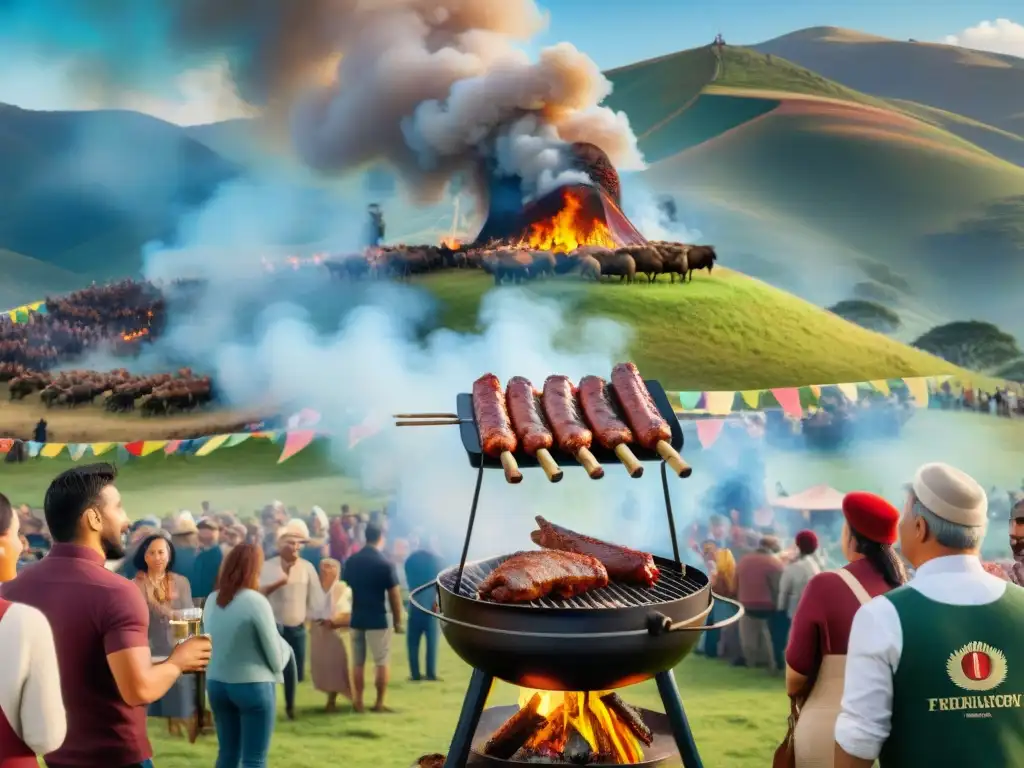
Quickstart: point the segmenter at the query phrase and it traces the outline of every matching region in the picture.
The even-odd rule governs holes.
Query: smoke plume
[[[44,3],[13,0],[0,6],[0,39],[12,39],[71,62],[70,70],[87,87],[99,89],[162,87],[184,67],[197,67],[227,60],[240,96],[276,115],[287,115],[296,152],[311,168],[337,174],[382,159],[399,170],[421,200],[439,197],[451,175],[496,154],[499,142],[507,145],[499,163],[504,172],[523,176],[524,194],[535,194],[567,170],[564,143],[584,140],[602,148],[620,169],[640,168],[644,164],[626,116],[599,105],[612,88],[595,63],[568,42],[546,48],[534,62],[519,47],[544,27],[545,19],[533,0],[379,0],[307,0],[301,3],[241,0],[85,0],[63,3],[57,14]],[[524,152],[515,147],[522,144],[541,152]]]

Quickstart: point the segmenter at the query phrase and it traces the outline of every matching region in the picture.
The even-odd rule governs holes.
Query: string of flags
[[[4,311],[0,314],[5,315],[15,324],[28,322],[29,316],[33,313],[47,314],[46,301],[38,301],[32,303]]]
[[[853,402],[870,393],[888,395],[899,389],[905,389],[916,407],[927,408],[932,395],[944,389],[957,396],[965,387],[948,376],[941,376],[776,388],[723,391],[685,391],[668,393],[669,400],[680,416],[697,418],[684,418],[684,428],[694,425],[700,445],[705,448],[712,446],[722,432],[727,415],[749,411],[780,408],[790,419],[799,419],[816,410],[823,390],[833,387]],[[314,410],[306,409],[288,420],[285,429],[212,435],[192,439],[138,440],[129,442],[51,443],[25,442],[30,457],[56,458],[66,455],[76,462],[88,456],[99,457],[115,451],[121,460],[146,457],[156,454],[206,457],[219,450],[235,447],[251,440],[267,440],[282,446],[279,464],[293,457],[322,437],[331,437],[330,433],[316,428],[321,418]],[[368,415],[364,420],[348,428],[347,443],[350,450],[384,429],[384,421]],[[15,440],[0,438],[0,454],[10,452]]]

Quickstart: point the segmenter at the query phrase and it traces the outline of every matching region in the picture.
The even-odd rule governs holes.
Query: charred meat
[[[551,523],[541,516],[535,518],[539,528],[530,535],[534,543],[548,550],[577,553],[595,558],[604,565],[610,579],[649,587],[654,585],[661,576],[651,554],[595,539]]]
[[[552,595],[558,598],[566,599],[593,589],[605,587],[608,583],[608,574],[604,565],[595,557],[572,552],[547,550],[517,553],[500,564],[479,585],[479,598],[500,603],[514,603],[529,602]]]

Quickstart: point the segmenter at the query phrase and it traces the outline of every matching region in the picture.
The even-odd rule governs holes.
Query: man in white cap
[[[173,572],[185,577],[191,585],[195,577],[195,563],[199,553],[198,538],[198,529],[195,519],[190,511],[182,510],[174,517],[168,530],[171,535],[175,553]]]
[[[300,519],[293,519],[277,530],[277,545],[278,555],[265,561],[261,574],[261,591],[268,597],[281,635],[293,649],[294,655],[284,673],[286,713],[289,719],[294,719],[294,707],[297,682],[303,682],[307,642],[306,621],[321,618],[326,598],[316,569],[307,561],[300,558],[300,551],[309,538],[308,526]]]
[[[1024,650],[1020,631],[1024,623],[1024,589],[984,571],[979,555],[987,524],[987,497],[981,486],[968,475],[948,465],[935,463],[922,466],[911,483],[900,525],[901,552],[917,570],[913,581],[867,603],[855,616],[849,640],[842,708],[836,724],[835,768],[869,768],[877,759],[881,768],[906,768],[910,766],[1024,766]]]

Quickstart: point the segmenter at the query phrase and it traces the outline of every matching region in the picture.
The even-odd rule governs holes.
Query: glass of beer
[[[200,634],[203,614],[202,609],[195,608],[172,611],[170,623],[173,639],[176,644],[184,641],[192,637]]]

